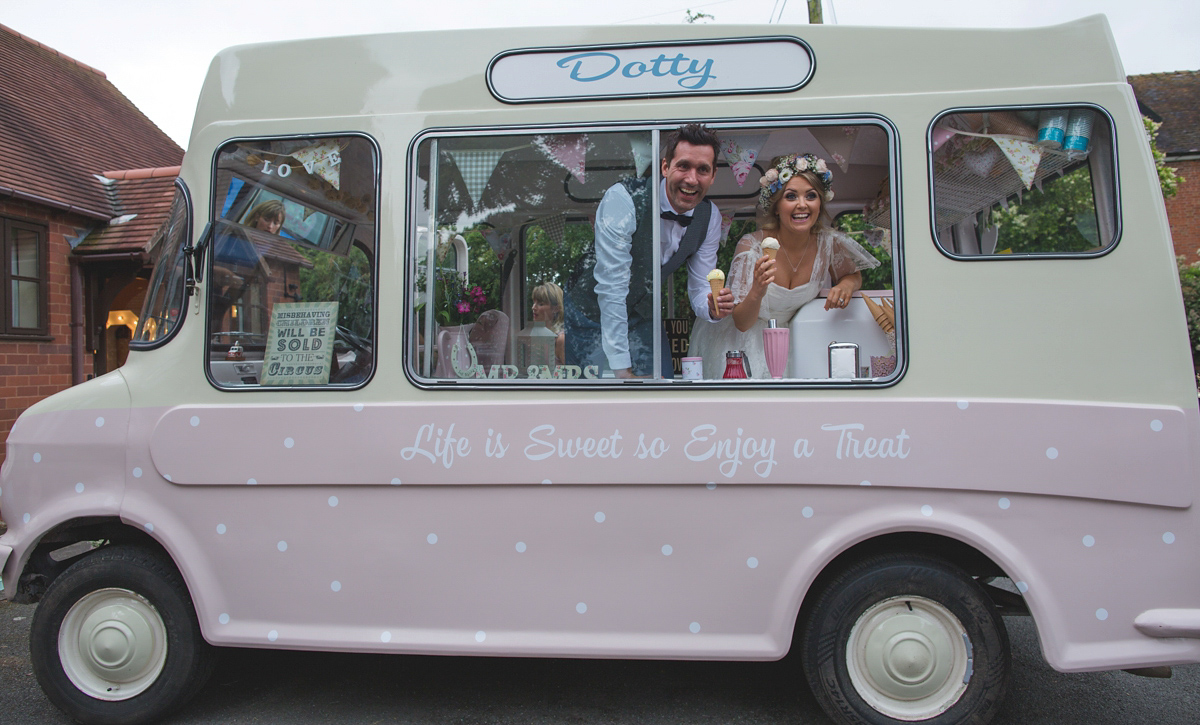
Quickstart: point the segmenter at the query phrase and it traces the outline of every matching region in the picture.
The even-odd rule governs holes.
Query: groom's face
[[[704,197],[715,177],[715,160],[714,149],[707,145],[696,146],[681,140],[677,145],[671,159],[662,161],[662,174],[665,181],[667,197],[673,209],[678,213],[683,213],[695,208]]]

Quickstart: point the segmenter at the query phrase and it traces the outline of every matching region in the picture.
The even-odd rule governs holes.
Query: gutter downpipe
[[[84,382],[84,314],[82,273],[78,258],[74,255],[69,255],[70,271],[71,316],[70,327],[72,378],[72,386]]]

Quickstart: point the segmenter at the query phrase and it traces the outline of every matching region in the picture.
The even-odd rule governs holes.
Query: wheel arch
[[[18,603],[34,603],[39,601],[51,583],[81,556],[110,544],[132,544],[152,551],[175,563],[163,545],[146,532],[124,522],[118,516],[79,516],[65,520],[47,529],[27,548],[16,568],[17,588],[12,600]]]
[[[813,603],[833,578],[861,560],[883,552],[907,552],[939,558],[960,568],[972,577],[1007,577],[1015,582],[1029,581],[1032,565],[1013,542],[980,521],[960,516],[947,516],[944,526],[933,525],[928,518],[875,512],[864,512],[847,518],[818,540],[823,544],[821,551],[810,551],[794,567],[789,577],[795,583],[787,611],[793,628],[791,640],[793,646],[802,630]],[[1034,592],[1026,591],[997,604],[1005,604],[1011,609],[1020,609],[1038,619],[1044,604]],[[985,587],[994,600],[998,597],[993,587]]]

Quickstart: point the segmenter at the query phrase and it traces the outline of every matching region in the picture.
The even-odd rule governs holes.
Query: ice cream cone
[[[893,302],[890,298],[881,298],[882,302],[882,306],[894,329],[895,323],[895,310]]]
[[[777,240],[772,237],[768,237],[763,240],[761,247],[765,256],[772,260],[775,260],[779,249],[779,244]]]
[[[715,303],[718,296],[725,283],[725,274],[719,269],[713,269],[707,276]]]
[[[890,320],[888,315],[884,308],[872,300],[869,296],[863,295],[862,298],[871,312],[875,320],[884,332],[887,333],[894,331],[894,323]]]

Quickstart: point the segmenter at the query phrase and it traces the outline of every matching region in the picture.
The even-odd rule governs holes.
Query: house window
[[[0,219],[3,230],[3,240],[6,263],[4,267],[4,284],[6,288],[0,308],[3,312],[3,333],[18,335],[47,335],[46,309],[47,245],[47,231],[44,226],[8,219]]]

